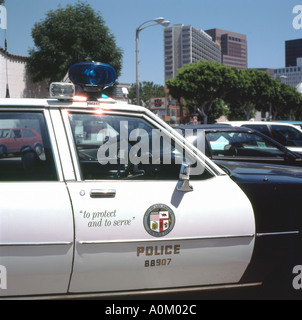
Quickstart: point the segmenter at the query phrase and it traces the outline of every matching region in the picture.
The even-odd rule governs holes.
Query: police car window
[[[57,175],[49,139],[43,114],[42,113],[20,112],[0,112],[0,181],[53,181],[57,180]]]
[[[151,180],[178,180],[181,164],[185,161],[192,164],[193,169],[198,165],[193,157],[188,156],[183,148],[175,143],[174,139],[169,139],[160,129],[156,128],[143,118],[137,117],[110,115],[104,114],[70,113],[69,115],[72,130],[77,150],[83,180],[113,180],[120,179]],[[203,166],[203,170],[196,170],[198,179],[207,177]]]
[[[222,157],[255,157],[274,157],[281,158],[285,156],[284,152],[274,145],[269,141],[258,135],[252,133],[246,132],[212,132],[207,134],[213,156]]]

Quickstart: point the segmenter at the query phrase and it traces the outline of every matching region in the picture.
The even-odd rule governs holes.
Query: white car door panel
[[[208,180],[191,182],[195,190],[189,193],[175,192],[176,181],[158,182],[145,181],[69,182],[68,186],[74,206],[75,222],[76,246],[73,273],[69,292],[129,290],[144,288],[161,288],[175,286],[200,285],[238,282],[249,264],[253,250],[255,229],[252,209],[240,190],[226,177],[217,177]],[[148,209],[157,204],[164,204],[173,211],[175,218],[174,228],[166,235],[159,237],[154,237],[147,232],[144,223],[144,216]],[[114,198],[91,199],[90,190],[105,189],[117,190]],[[229,206],[229,194],[236,197],[236,205]]]
[[[28,183],[0,184],[2,203],[0,211],[1,218],[0,231],[0,264],[5,266],[7,271],[7,290],[1,290],[1,295],[30,295],[58,293],[67,293],[73,257],[73,225],[70,201],[64,183],[53,183]],[[55,202],[51,196],[56,194]]]
[[[1,296],[32,295],[60,293],[67,293],[72,266],[74,233],[73,228],[73,217],[71,203],[65,182],[59,180],[62,175],[57,155],[56,146],[51,144],[48,136],[53,136],[47,110],[43,112],[35,110],[31,113],[15,112],[0,112],[0,126],[22,122],[28,129],[32,126],[42,134],[43,140],[43,152],[38,159],[31,149],[21,154],[9,154],[4,157],[0,158],[0,191],[1,197],[0,220],[0,265],[5,266],[7,272],[6,289],[0,291]],[[50,125],[47,131],[45,124]],[[55,163],[52,159],[55,153]]]

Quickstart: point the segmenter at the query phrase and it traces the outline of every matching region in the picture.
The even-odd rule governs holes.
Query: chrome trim
[[[114,189],[94,189],[90,191],[90,197],[93,198],[114,198],[116,194],[116,190]]]
[[[139,295],[142,297],[149,295],[168,294],[179,293],[192,293],[200,291],[209,291],[229,289],[238,288],[243,288],[260,286],[264,283],[260,282],[254,282],[256,283],[237,284],[239,283],[232,284],[210,285],[191,287],[174,288],[160,289],[137,290],[118,292],[110,292],[82,293],[72,293],[64,294],[36,296],[26,296],[0,297],[0,300],[43,300],[47,299],[50,300],[65,299],[94,298],[112,298],[124,297],[131,298],[131,296]]]
[[[287,232],[278,232],[262,233],[257,233],[256,236],[257,237],[271,236],[288,235],[298,235],[301,233],[298,231],[289,231]]]
[[[0,247],[4,247],[21,246],[52,246],[57,245],[55,246],[71,245],[73,244],[72,240],[71,242],[37,242],[19,243],[0,243]]]
[[[71,149],[69,145],[69,141],[67,135],[66,137],[66,132],[64,124],[62,119],[61,112],[58,108],[50,110],[50,115],[54,132],[54,136],[57,147],[59,154],[59,158],[63,173],[64,181],[76,181],[75,167],[72,160]]]
[[[245,235],[227,235],[223,236],[201,237],[197,237],[187,238],[189,237],[170,239],[161,238],[159,239],[145,239],[123,240],[114,240],[102,241],[98,240],[82,241],[81,240],[77,241],[77,244],[83,245],[88,244],[118,244],[135,243],[139,243],[158,242],[185,241],[192,240],[190,241],[207,240],[229,239],[238,238],[252,238],[256,236],[253,234],[247,234]]]

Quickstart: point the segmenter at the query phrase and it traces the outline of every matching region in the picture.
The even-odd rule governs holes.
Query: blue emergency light
[[[90,98],[100,98],[104,89],[114,84],[117,77],[115,69],[111,66],[107,64],[96,62],[81,62],[75,64],[70,67],[69,72],[69,79],[76,85],[80,86],[84,92],[86,92]]]

